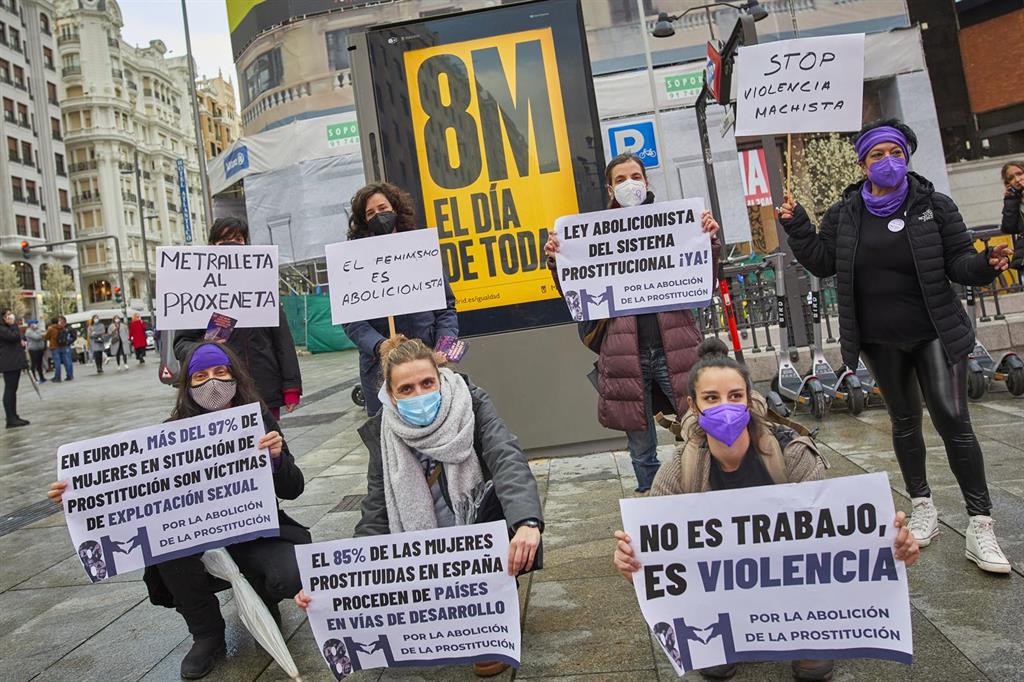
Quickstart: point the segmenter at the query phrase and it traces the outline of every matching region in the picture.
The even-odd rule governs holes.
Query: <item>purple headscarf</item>
[[[199,346],[193,354],[190,360],[188,368],[188,373],[190,376],[196,372],[220,365],[232,366],[230,360],[223,350],[216,344],[209,343]]]
[[[903,178],[892,192],[879,196],[872,193],[872,170],[868,170],[869,180],[862,185],[861,195],[867,209],[872,214],[879,217],[889,216],[896,212],[904,203],[909,192],[909,184],[906,174],[906,161],[909,157],[909,144],[902,132],[892,126],[880,126],[864,133],[854,142],[859,161],[863,162],[872,148],[881,143],[888,142],[897,144],[903,152],[903,159],[898,159],[891,157],[876,163],[881,164],[902,165]]]
[[[910,157],[908,141],[901,131],[891,126],[882,126],[872,129],[859,136],[854,144],[858,156],[858,160],[863,162],[871,148],[881,143],[886,142],[894,143],[900,146],[906,159]]]

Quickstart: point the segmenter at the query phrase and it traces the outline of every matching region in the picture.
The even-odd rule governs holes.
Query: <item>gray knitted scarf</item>
[[[416,427],[405,422],[388,399],[383,402],[381,441],[385,499],[391,533],[437,528],[437,522],[432,495],[416,452],[443,463],[449,495],[458,525],[472,524],[484,484],[482,470],[474,450],[475,417],[470,393],[464,379],[447,368],[440,368],[441,405],[435,421],[426,427]]]

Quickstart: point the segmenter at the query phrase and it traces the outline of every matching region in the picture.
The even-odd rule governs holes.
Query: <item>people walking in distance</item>
[[[21,418],[17,412],[17,392],[22,371],[28,366],[26,355],[26,342],[22,337],[14,312],[10,309],[4,309],[0,318],[0,371],[3,375],[4,382],[3,403],[7,428],[12,428],[29,425],[30,421]]]
[[[33,378],[39,383],[45,383],[46,381],[43,366],[44,356],[47,348],[46,337],[46,333],[41,320],[37,320],[26,329],[25,333],[26,345],[30,358],[30,370]]]
[[[162,562],[145,568],[144,580],[153,604],[176,609],[184,619],[193,638],[192,647],[181,662],[180,673],[184,679],[198,679],[208,674],[225,651],[224,623],[215,591],[216,584],[205,570],[200,553]],[[232,350],[213,343],[199,344],[186,356],[176,403],[170,417],[172,421],[259,402],[253,382]],[[308,543],[312,540],[308,530],[278,508],[280,535],[246,541],[227,546],[227,550],[280,625],[279,601],[294,595],[302,587],[293,545]],[[304,490],[304,478],[273,417],[264,409],[263,418],[266,434],[259,439],[258,447],[269,452],[276,495],[285,500],[297,499]],[[59,504],[67,487],[66,480],[51,483],[47,495]]]
[[[142,319],[140,313],[137,312],[133,314],[128,333],[130,341],[134,350],[136,359],[140,365],[145,364],[145,358],[147,347],[147,325]]]
[[[94,315],[91,320],[87,330],[90,350],[97,369],[97,373],[103,373],[103,369],[106,353],[106,347],[107,335],[106,326],[101,321],[98,315]]]
[[[289,414],[299,405],[302,392],[302,380],[297,354],[283,306],[279,311],[279,324],[275,327],[247,328],[235,328],[225,343],[241,357],[247,371],[254,379],[259,395],[276,419],[280,418],[281,407]],[[209,232],[209,244],[213,246],[247,246],[250,242],[248,225],[244,219],[230,217],[217,219]],[[174,336],[174,353],[181,360],[206,334],[206,329],[180,330]]]
[[[412,199],[405,191],[390,183],[383,182],[369,184],[356,192],[352,199],[347,239],[352,240],[420,229],[417,223]],[[360,379],[367,414],[373,417],[382,407],[377,395],[381,382],[379,349],[390,332],[387,318],[345,323],[343,329],[350,340],[360,349]],[[446,280],[445,287],[447,305],[444,309],[394,316],[395,332],[411,339],[421,339],[426,346],[434,347],[440,338],[446,336],[458,337],[459,330],[455,298]]]
[[[117,366],[119,370],[128,370],[128,361],[127,350],[130,343],[128,325],[124,324],[122,319],[119,315],[115,315],[112,322],[107,329],[107,334],[110,339],[110,355],[114,357]]]
[[[727,346],[719,339],[709,338],[702,342],[698,351],[700,358],[688,374],[687,410],[683,415],[681,427],[685,442],[677,447],[670,462],[659,470],[651,490],[651,495],[674,495],[820,480],[824,477],[825,463],[810,438],[794,438],[783,448],[766,421],[767,405],[755,392],[747,368],[728,356]],[[633,574],[642,568],[633,550],[631,537],[620,530],[613,533],[617,541],[612,560],[617,570],[632,584]],[[909,566],[920,556],[917,541],[907,529],[903,512],[899,512],[893,524],[900,529],[895,542],[894,557]],[[791,663],[794,677],[799,680],[830,680],[835,666],[831,660],[796,660]],[[705,679],[728,679],[736,674],[739,664],[731,663],[700,670]]]
[[[54,363],[54,382],[62,382],[61,371],[63,367],[67,382],[73,380],[74,371],[73,346],[77,338],[76,332],[68,325],[65,316],[58,316],[47,329],[46,336]]]
[[[362,502],[362,516],[355,529],[355,537],[378,535],[505,520],[511,536],[507,569],[512,576],[535,568],[543,527],[541,507],[535,479],[517,440],[497,413],[487,393],[465,377],[441,365],[435,352],[421,341],[399,335],[383,341],[380,351],[384,383],[378,395],[383,407],[358,430],[370,454],[367,493]],[[478,663],[473,667],[479,676],[497,675],[509,666],[501,663]],[[305,609],[311,601],[305,591],[296,595],[296,602]]]
[[[865,126],[854,144],[865,178],[847,188],[839,202],[827,210],[817,230],[805,210],[788,195],[778,212],[795,257],[810,273],[822,278],[836,275],[842,357],[847,367],[856,367],[861,356],[875,377],[890,416],[894,451],[914,507],[908,527],[922,546],[927,546],[939,531],[938,512],[932,500],[926,473],[926,447],[922,429],[922,394],[932,422],[943,441],[950,466],[963,495],[970,520],[966,532],[966,556],[984,570],[1005,574],[1012,570],[996,539],[982,452],[971,425],[966,390],[968,357],[975,345],[975,331],[951,283],[985,286],[1008,267],[1008,248],[1002,244],[978,253],[954,201],[936,190],[927,179],[906,169],[918,142],[912,129],[892,118]]]
[[[657,454],[657,433],[652,414],[657,411],[679,415],[685,412],[685,390],[689,369],[697,361],[696,349],[702,338],[692,311],[681,309],[675,311],[616,317],[607,320],[581,322],[581,337],[603,333],[597,365],[599,398],[598,419],[604,427],[627,432],[628,448],[637,482],[636,493],[647,494],[660,465]],[[655,203],[655,196],[649,185],[643,162],[633,154],[622,154],[611,160],[604,171],[610,209]],[[716,235],[719,225],[706,210],[701,217],[701,229],[712,237],[713,268],[717,268],[719,244]],[[558,287],[554,269],[560,245],[557,235],[552,231],[545,246],[549,267]]]

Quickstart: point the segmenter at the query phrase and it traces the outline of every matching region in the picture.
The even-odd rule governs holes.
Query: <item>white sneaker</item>
[[[918,497],[912,499],[913,508],[911,516],[907,526],[911,533],[917,541],[920,547],[928,546],[932,540],[939,532],[938,519],[938,512],[930,497]]]
[[[983,570],[995,573],[1009,573],[1012,567],[999,547],[994,530],[994,520],[989,516],[977,515],[971,516],[966,533],[966,557],[975,563]]]

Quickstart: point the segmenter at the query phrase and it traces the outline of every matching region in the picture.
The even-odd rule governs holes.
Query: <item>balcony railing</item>
[[[66,66],[62,68],[62,76],[81,75],[81,66],[77,65],[71,66]]]
[[[60,131],[52,131],[51,135],[52,139],[59,141],[63,141],[65,139]]]
[[[19,190],[12,190],[13,200],[17,202],[24,202],[24,193]]]
[[[44,66],[48,69],[54,71],[55,71],[55,65],[53,61],[51,60],[45,60],[44,62]]]
[[[116,38],[110,37],[108,36],[108,44],[110,47],[114,47],[116,48],[120,46],[119,42]]]
[[[133,163],[124,161],[119,161],[118,165],[120,171],[128,173],[132,173],[135,171],[135,167]]]
[[[96,160],[89,160],[81,162],[73,163],[69,165],[70,172],[76,172],[90,170],[94,170],[97,168],[97,164]]]
[[[127,83],[129,90],[136,91],[138,91],[138,86],[136,82],[129,80],[128,79]]]
[[[137,203],[137,196],[133,193],[122,190],[121,194],[124,201],[132,203]]]
[[[28,194],[25,199],[25,203],[37,205],[39,204],[39,200],[37,196],[33,194]]]
[[[116,79],[123,79],[123,70],[114,68],[112,68],[111,71],[112,76]]]
[[[80,37],[78,33],[69,33],[58,36],[57,41],[58,45],[73,43],[80,43]]]
[[[11,123],[16,123],[16,116],[13,111],[5,111],[4,116],[5,120]]]
[[[70,206],[66,205],[62,205],[59,209],[63,212],[71,213],[71,209]]]
[[[178,208],[177,207],[173,202],[169,201],[166,202],[168,210],[172,211],[173,212],[177,212]]]
[[[30,121],[27,117],[21,117],[18,122],[18,126],[28,129],[32,128]]]

